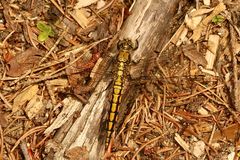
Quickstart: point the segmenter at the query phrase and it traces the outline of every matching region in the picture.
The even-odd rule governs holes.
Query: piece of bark
[[[176,11],[179,0],[166,1],[164,0],[147,0],[143,1],[136,1],[133,9],[131,12],[131,14],[125,22],[123,27],[119,35],[120,39],[128,38],[134,41],[137,39],[139,44],[138,48],[131,56],[132,61],[137,62],[140,60],[144,61],[146,63],[151,54],[158,46],[159,51],[170,38],[172,36],[167,34],[169,30],[169,24]],[[107,76],[105,79],[101,80],[89,99],[89,103],[85,105],[79,116],[73,124],[61,143],[61,150],[57,151],[54,155],[54,159],[60,160],[65,159],[64,154],[68,151],[74,148],[79,147],[86,147],[88,152],[89,158],[90,160],[94,159],[95,160],[102,158],[105,150],[105,146],[104,142],[105,138],[100,136],[100,128],[105,130],[105,126],[100,126],[101,122],[103,109],[108,101],[108,90],[106,90],[111,81]],[[144,63],[140,63],[139,69],[140,68],[144,69]],[[116,47],[110,52],[116,53]],[[137,92],[132,89],[127,92]]]

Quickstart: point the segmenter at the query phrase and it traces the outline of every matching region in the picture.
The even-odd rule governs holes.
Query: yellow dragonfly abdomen
[[[121,97],[124,84],[124,78],[126,71],[125,71],[129,61],[130,61],[130,53],[137,48],[137,45],[132,42],[132,41],[128,39],[124,39],[118,42],[118,49],[119,51],[117,61],[118,61],[117,68],[117,72],[116,78],[114,82],[112,99],[111,101],[111,105],[108,117],[107,132],[106,144],[106,148],[107,148],[111,139],[112,135],[113,131],[114,133],[114,127],[117,119],[118,109],[119,111],[119,106],[121,102]]]

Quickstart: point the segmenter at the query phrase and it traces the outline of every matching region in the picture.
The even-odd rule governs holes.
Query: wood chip
[[[102,8],[106,5],[106,2],[103,0],[99,0],[97,3],[97,7],[96,7],[98,10]]]
[[[217,35],[209,35],[208,44],[208,50],[207,50],[205,58],[206,58],[207,62],[206,70],[207,69],[213,70],[211,69],[213,69],[213,65],[214,65],[217,54],[217,51],[219,44],[220,37]]]
[[[210,0],[203,0],[204,5],[205,5],[209,6],[210,4]]]
[[[175,137],[174,138],[181,147],[186,151],[190,153],[191,153],[190,148],[190,147],[181,137],[178,133],[175,133]]]
[[[202,158],[200,157],[203,156],[205,152],[205,148],[206,146],[204,142],[202,141],[196,141],[198,142],[194,142],[192,147],[191,148],[193,155],[194,155],[198,158]]]
[[[174,44],[176,44],[178,41],[180,36],[186,27],[185,24],[182,24],[174,34],[171,39],[170,41]]]
[[[59,78],[58,79],[50,80],[49,79],[48,84],[52,86],[57,86],[66,87],[70,84],[68,84],[68,80],[67,79]]]
[[[196,124],[194,124],[195,129],[199,130],[197,131],[202,133],[211,132],[213,128],[213,125],[210,123],[203,121],[201,121]]]
[[[87,148],[88,147],[81,147],[77,146],[75,147],[70,149],[65,152],[65,156],[70,159],[73,160],[88,160],[89,158],[89,154]]]
[[[58,116],[55,120],[44,132],[45,135],[48,135],[56,129],[61,127],[76,111],[80,110],[81,106],[82,106],[81,102],[78,101],[70,97],[69,98],[65,98],[63,101],[63,105],[64,107],[60,114]]]
[[[71,15],[82,28],[86,28],[89,23],[89,21],[86,15],[85,14],[84,10],[82,9],[75,9],[74,11],[70,12]]]
[[[205,69],[201,66],[199,66],[199,69],[204,73],[214,76],[218,76],[220,75],[216,72],[211,70]]]
[[[8,126],[8,122],[6,114],[0,113],[0,126],[4,127],[4,128]]]
[[[218,111],[218,109],[214,106],[215,105],[209,102],[207,102],[204,107],[205,108],[212,113],[214,113]]]
[[[198,110],[198,113],[201,115],[209,115],[208,111],[204,108],[202,107],[201,106]]]

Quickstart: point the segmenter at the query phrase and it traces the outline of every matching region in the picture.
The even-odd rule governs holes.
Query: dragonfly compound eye
[[[134,43],[129,39],[122,39],[124,40],[120,40],[117,45],[119,51],[120,50],[136,50],[138,48],[138,44],[137,39],[135,43]]]

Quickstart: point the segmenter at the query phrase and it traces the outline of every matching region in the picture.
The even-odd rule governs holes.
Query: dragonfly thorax
[[[119,52],[118,59],[119,62],[124,62],[125,63],[129,61],[130,57],[130,52],[128,51],[123,50]]]

